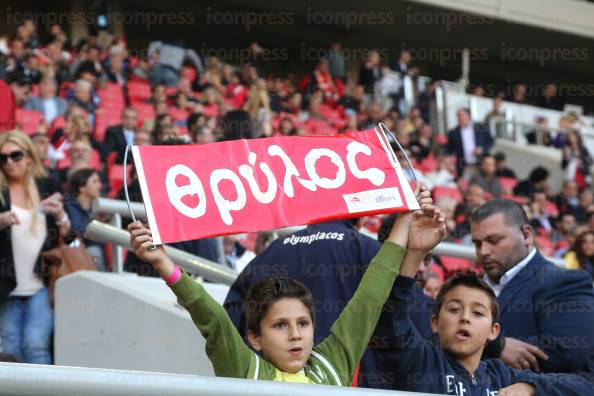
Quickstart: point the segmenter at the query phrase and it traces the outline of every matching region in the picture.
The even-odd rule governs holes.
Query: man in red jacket
[[[15,119],[15,110],[18,105],[22,105],[28,96],[30,89],[30,80],[25,76],[20,75],[10,76],[8,80],[10,84],[0,79],[0,132],[14,129],[16,124]]]

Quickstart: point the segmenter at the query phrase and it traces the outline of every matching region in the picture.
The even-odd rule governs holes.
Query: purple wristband
[[[180,277],[181,279],[182,273],[181,268],[175,264],[173,272],[166,278],[163,280],[167,283],[166,284],[171,286],[172,285],[179,281]]]

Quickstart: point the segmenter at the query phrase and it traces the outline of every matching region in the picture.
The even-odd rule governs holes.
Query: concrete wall
[[[465,12],[471,12],[518,23],[530,25],[542,28],[594,38],[594,27],[592,23],[594,19],[594,6],[586,1],[561,0],[441,0],[411,0],[439,7],[449,8]]]
[[[497,139],[492,150],[493,154],[499,151],[505,152],[508,167],[514,170],[519,180],[526,179],[534,168],[538,166],[544,166],[550,173],[549,184],[553,192],[560,191],[564,178],[564,174],[561,165],[562,155],[559,149],[540,146],[518,144],[513,142]]]
[[[55,363],[59,365],[202,375],[213,376],[213,372],[204,350],[204,340],[185,310],[177,304],[175,296],[161,279],[140,277],[128,274],[122,275],[107,273],[79,272],[59,280],[56,287],[55,324]],[[222,302],[227,294],[228,286],[206,283],[205,287],[217,301]]]

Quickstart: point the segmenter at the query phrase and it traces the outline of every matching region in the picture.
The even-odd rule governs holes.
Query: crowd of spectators
[[[549,131],[545,117],[536,121],[542,127],[527,135],[529,142],[558,148],[562,153],[565,182],[559,192],[549,185],[549,171],[542,166],[532,170],[527,180],[517,180],[515,170],[508,167],[503,152],[493,152],[494,137],[488,127],[490,118],[502,116],[503,100],[526,104],[525,86],[518,83],[510,97],[497,96],[485,123],[474,122],[468,109],[457,110],[458,126],[444,135],[438,135],[429,118],[437,82],[429,82],[422,92],[415,92],[415,106],[404,106],[402,76],[419,77],[420,70],[406,49],[394,60],[384,59],[373,49],[355,68],[345,62],[339,43],[333,43],[327,57],[319,60],[311,72],[296,79],[286,77],[286,70],[271,71],[263,68],[258,55],[260,47],[255,43],[250,47],[253,55],[244,64],[230,64],[216,58],[201,59],[194,51],[178,43],[150,42],[146,58],[132,55],[124,38],[111,36],[106,32],[93,33],[73,44],[59,25],[53,25],[48,32],[38,32],[32,21],[25,21],[12,34],[0,37],[0,81],[0,133],[16,129],[26,132],[32,142],[30,155],[42,163],[56,191],[61,191],[72,234],[82,239],[102,270],[110,270],[106,246],[86,239],[84,229],[89,220],[91,201],[98,196],[122,197],[125,145],[182,144],[204,144],[231,139],[342,133],[368,129],[381,122],[393,131],[405,151],[410,155],[415,174],[432,190],[435,201],[447,218],[448,241],[471,244],[471,213],[492,197],[509,197],[522,205],[535,232],[535,244],[543,255],[566,258],[568,268],[585,270],[594,279],[594,200],[591,189],[592,157],[584,145],[579,129],[585,125],[574,112],[561,117],[562,134]],[[240,271],[252,257],[254,238],[228,237],[219,249],[214,241],[183,245],[186,249]],[[481,269],[470,260],[429,256],[419,286],[434,298],[442,282],[460,268]],[[561,110],[564,104],[551,83],[535,103],[543,108]],[[382,218],[369,218],[361,220],[362,232],[376,237]],[[131,168],[131,200],[141,200],[137,181]],[[126,269],[148,275],[131,253]],[[261,233],[259,251],[275,237],[270,233]],[[479,86],[472,93],[483,95]]]

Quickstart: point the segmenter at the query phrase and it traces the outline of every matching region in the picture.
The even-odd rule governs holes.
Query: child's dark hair
[[[464,286],[469,288],[481,290],[487,294],[490,300],[492,317],[492,323],[498,322],[499,318],[499,307],[497,298],[490,286],[486,283],[474,272],[470,270],[466,270],[457,273],[443,284],[439,292],[436,297],[433,307],[433,314],[437,316],[443,306],[446,294],[454,288],[458,286]]]
[[[313,308],[314,304],[314,300],[312,294],[302,283],[286,277],[269,277],[252,286],[248,291],[245,298],[244,306],[247,324],[247,328],[257,335],[260,335],[260,323],[272,305],[283,298],[295,298],[301,301],[309,311],[312,321],[315,322],[315,316]]]
[[[71,175],[69,179],[69,183],[70,191],[73,196],[78,196],[80,192],[79,190],[87,184],[89,178],[96,173],[98,173],[96,169],[90,168],[84,168],[77,170]]]

